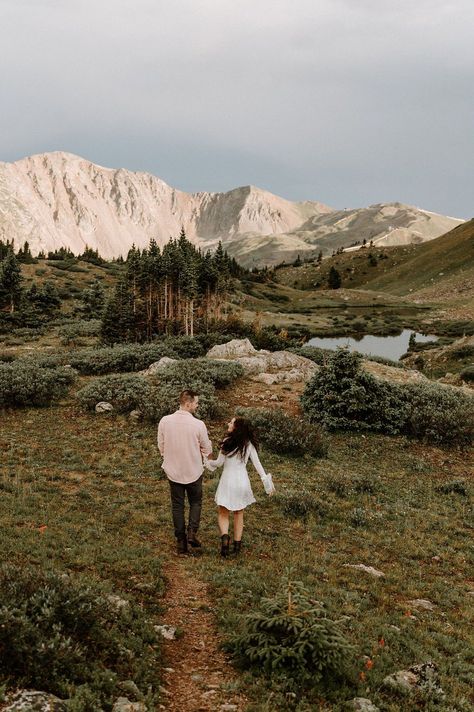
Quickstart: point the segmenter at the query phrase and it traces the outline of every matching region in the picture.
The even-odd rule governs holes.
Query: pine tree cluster
[[[177,239],[171,239],[161,251],[155,240],[151,240],[148,248],[141,251],[133,246],[128,253],[124,273],[119,279],[113,294],[107,303],[103,319],[102,336],[107,343],[115,343],[127,341],[147,341],[160,334],[182,334],[191,336],[200,331],[208,330],[210,325],[223,319],[226,298],[231,288],[233,278],[241,275],[243,271],[234,259],[230,258],[220,243],[213,255],[209,250],[204,253],[189,242],[183,228]]]

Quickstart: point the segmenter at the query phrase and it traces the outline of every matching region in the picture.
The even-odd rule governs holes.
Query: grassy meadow
[[[342,702],[357,695],[370,698],[384,710],[434,709],[471,710],[474,669],[472,663],[473,559],[472,463],[465,452],[428,447],[400,438],[370,435],[331,434],[327,459],[279,456],[262,451],[262,460],[277,484],[277,496],[267,499],[255,473],[251,476],[258,503],[247,510],[243,554],[239,560],[219,560],[218,540],[213,499],[218,476],[206,476],[202,537],[206,549],[203,557],[184,559],[182,566],[208,583],[218,626],[227,638],[242,626],[242,615],[258,607],[261,597],[273,594],[287,577],[304,582],[314,597],[325,605],[330,616],[343,621],[344,632],[354,645],[354,684],[325,694],[294,695],[258,675],[242,671],[239,683],[249,699],[249,711],[342,709]],[[69,397],[55,407],[7,411],[2,414],[1,444],[2,456],[1,486],[2,561],[23,564],[29,563],[99,580],[113,593],[136,601],[153,621],[159,622],[168,561],[175,556],[170,519],[167,482],[160,471],[153,424],[137,423],[124,416],[85,414]],[[446,699],[443,707],[420,697],[411,703],[383,690],[381,683],[385,675],[430,659],[438,663]],[[244,382],[222,391],[223,417],[209,426],[215,444],[224,431],[226,419],[246,396],[270,398],[269,388]],[[381,570],[385,576],[378,579],[344,565],[361,563]],[[275,386],[287,409],[296,410],[294,395]],[[408,601],[420,598],[433,602],[433,611],[417,610]]]

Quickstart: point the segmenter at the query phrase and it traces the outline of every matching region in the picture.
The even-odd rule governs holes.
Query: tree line
[[[139,250],[134,245],[128,253],[123,274],[119,279],[111,297],[107,302],[103,318],[102,337],[108,344],[123,341],[147,341],[160,334],[181,334],[192,336],[199,331],[205,331],[223,319],[226,300],[235,277],[240,277],[246,272],[223,248],[220,241],[214,253],[197,249],[187,238],[183,228],[177,239],[172,239],[161,249],[152,238],[147,249]]]

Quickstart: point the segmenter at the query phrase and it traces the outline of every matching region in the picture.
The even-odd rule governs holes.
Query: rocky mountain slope
[[[151,174],[102,167],[69,153],[55,152],[37,155],[12,163],[0,163],[0,239],[13,239],[18,247],[27,239],[34,253],[66,246],[78,254],[88,245],[107,258],[125,255],[132,243],[143,248],[153,236],[161,246],[184,227],[189,238],[198,245],[212,248],[220,238],[231,253],[244,264],[271,264],[322,250],[327,253],[340,246],[364,239],[391,244],[421,242],[438,236],[463,222],[396,203],[376,205],[358,210],[336,211],[316,201],[292,202],[252,186],[241,187],[224,193],[186,193],[175,189]]]

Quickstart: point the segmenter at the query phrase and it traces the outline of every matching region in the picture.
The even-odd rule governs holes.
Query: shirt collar
[[[175,412],[177,413],[191,416],[193,418],[192,413],[181,408],[180,408]]]

